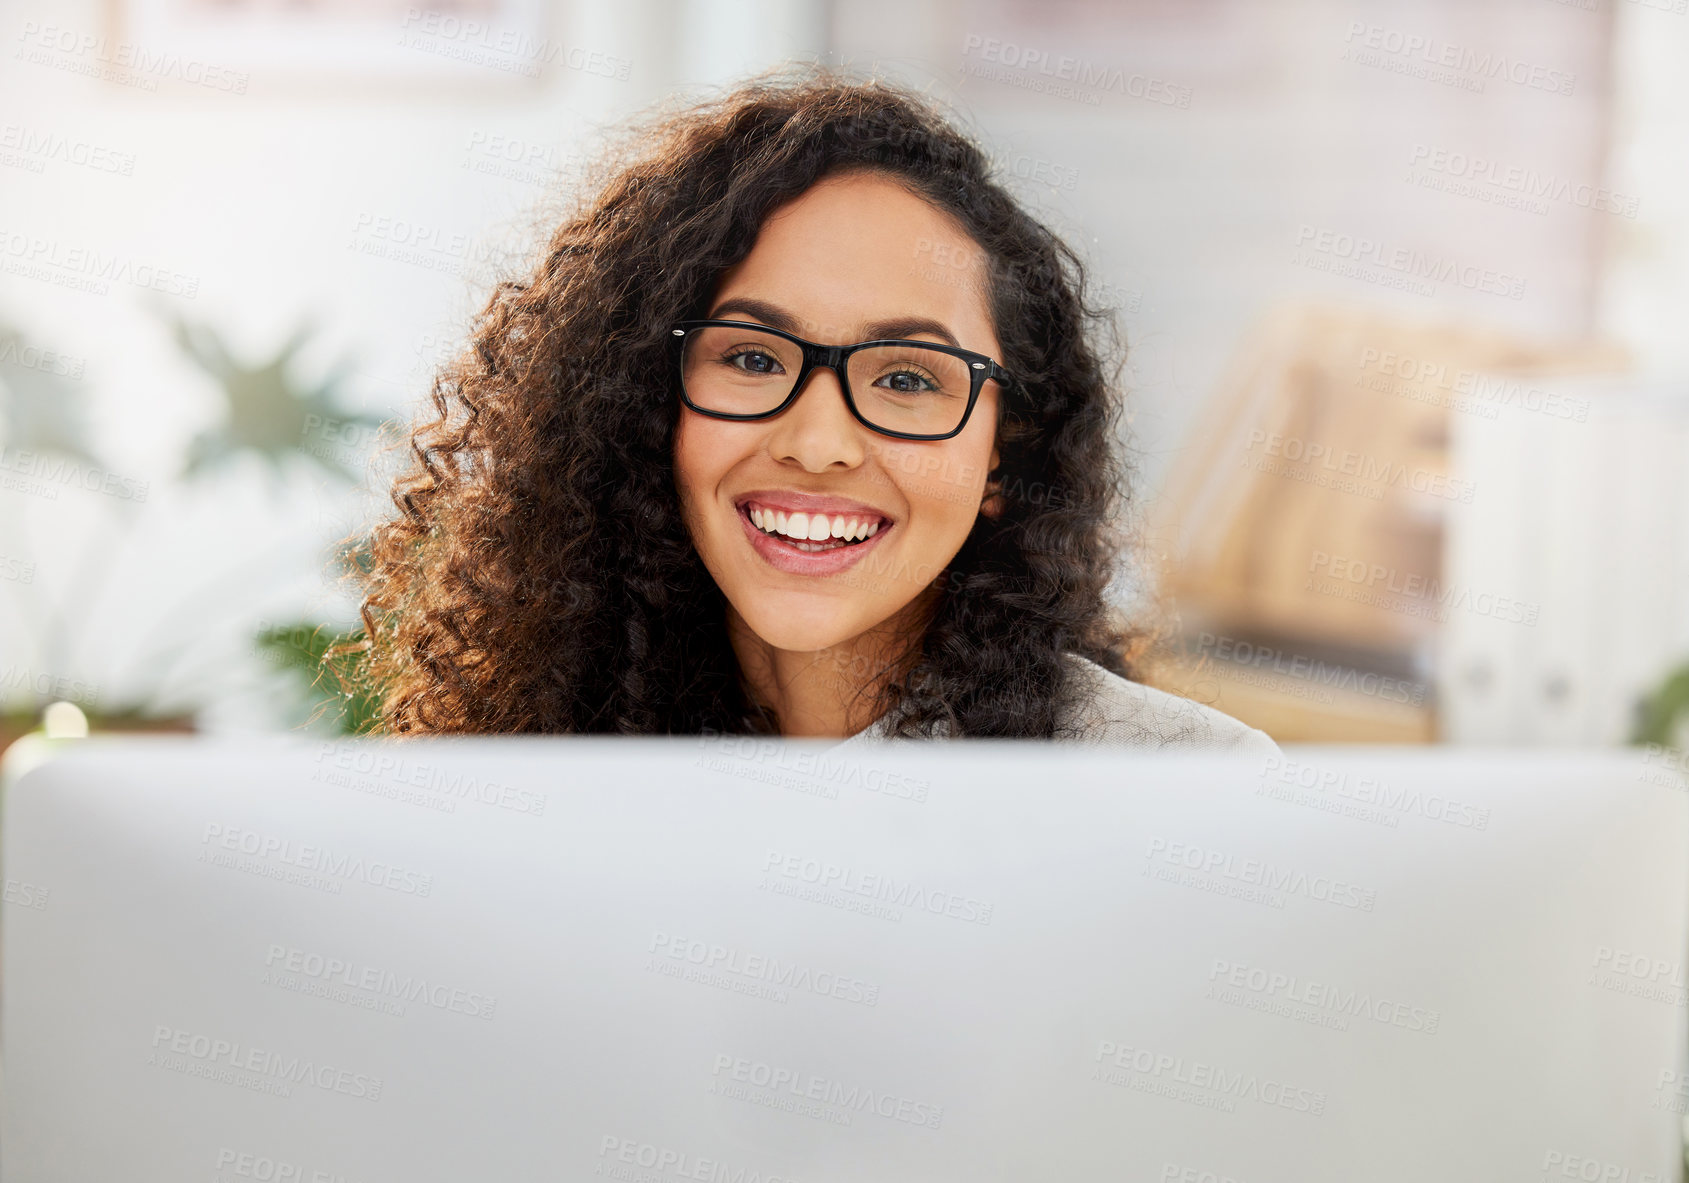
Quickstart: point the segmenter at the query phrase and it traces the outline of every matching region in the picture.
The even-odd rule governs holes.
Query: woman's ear
[[[980,513],[995,519],[1001,515],[1004,505],[1001,489],[1001,479],[997,472],[1000,466],[1000,457],[998,448],[994,445],[991,456],[991,465],[985,487],[985,494],[982,499]]]

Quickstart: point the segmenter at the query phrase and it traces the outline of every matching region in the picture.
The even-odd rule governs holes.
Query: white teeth
[[[805,549],[811,549],[807,543],[823,543],[834,540],[847,541],[865,540],[878,532],[881,522],[877,519],[865,519],[840,515],[809,514],[804,512],[791,513],[748,505],[745,510],[755,526],[764,532],[781,534]]]

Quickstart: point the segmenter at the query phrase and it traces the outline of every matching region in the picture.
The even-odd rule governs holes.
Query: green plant
[[[107,655],[94,656],[81,649],[87,622],[117,587],[123,548],[150,509],[146,483],[123,478],[120,494],[93,499],[99,512],[68,574],[52,595],[32,578],[5,581],[24,624],[21,646],[6,655],[11,668],[40,678],[47,690],[24,678],[0,687],[0,714],[13,724],[34,719],[53,697],[77,699],[96,726],[169,716],[185,721],[217,694],[218,681],[229,676],[226,655],[195,648],[219,613],[244,613],[250,601],[241,594],[271,582],[272,572],[250,565],[212,570],[155,619],[134,624],[147,641],[122,671],[112,671]],[[309,382],[297,377],[295,360],[310,331],[299,329],[275,353],[252,364],[238,359],[216,330],[160,310],[183,354],[214,379],[223,414],[190,442],[179,474],[184,484],[212,477],[241,457],[259,460],[278,499],[286,495],[289,470],[316,470],[349,485],[359,480],[358,461],[380,418],[343,407],[340,394],[351,365],[343,360],[327,378]],[[71,484],[83,473],[111,475],[110,467],[88,437],[93,414],[89,391],[57,354],[30,348],[21,332],[0,323],[0,357],[42,359],[0,370],[0,443],[14,462],[26,453],[40,484]],[[0,514],[0,553],[17,557],[28,552],[24,512]],[[127,686],[122,702],[106,702],[97,689],[113,683]],[[358,719],[360,707],[354,700],[345,707],[349,721]],[[81,694],[62,686],[94,688]]]
[[[331,441],[322,428],[331,423],[344,427],[372,427],[380,421],[377,417],[341,408],[340,393],[351,366],[343,360],[328,377],[308,386],[292,376],[293,360],[311,333],[307,326],[296,331],[275,355],[254,365],[238,361],[218,334],[210,328],[177,318],[172,319],[173,335],[182,351],[216,381],[224,396],[225,416],[220,423],[198,434],[190,443],[182,475],[192,478],[222,466],[241,454],[258,456],[266,462],[274,479],[279,480],[286,464],[303,459],[350,484],[360,476],[335,449],[319,446]]]
[[[1689,663],[1672,671],[1658,688],[1638,704],[1637,720],[1631,739],[1632,744],[1655,744],[1666,747],[1680,747],[1682,731],[1689,726]]]
[[[375,690],[358,677],[358,654],[344,652],[326,656],[330,648],[360,644],[364,636],[362,628],[337,633],[332,626],[305,621],[274,624],[258,632],[256,644],[269,661],[292,676],[307,725],[325,723],[339,734],[367,734],[379,724],[380,699]]]

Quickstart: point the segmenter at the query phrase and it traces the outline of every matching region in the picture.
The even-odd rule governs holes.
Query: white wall
[[[1295,294],[1394,304],[1424,318],[1475,318],[1544,335],[1581,335],[1596,322],[1646,341],[1660,362],[1681,365],[1682,336],[1656,296],[1683,283],[1682,153],[1656,158],[1681,120],[1682,17],[1619,3],[1625,66],[1616,75],[1636,135],[1620,155],[1624,182],[1644,189],[1641,221],[1618,227],[1625,282],[1603,299],[1599,282],[1615,219],[1560,200],[1539,214],[1416,186],[1405,179],[1417,145],[1476,155],[1577,183],[1602,179],[1607,151],[1606,14],[1553,0],[1458,3],[1209,0],[1192,5],[898,1],[556,4],[544,29],[556,43],[628,64],[625,80],[554,65],[536,83],[425,51],[385,47],[363,75],[254,65],[245,95],[165,81],[155,91],[83,77],[89,53],[58,54],[49,65],[17,57],[31,24],[106,35],[101,3],[36,1],[0,10],[0,123],[133,156],[127,177],[50,158],[39,172],[0,163],[0,233],[115,255],[198,279],[196,296],[162,301],[216,327],[256,360],[308,319],[322,328],[307,368],[355,354],[357,402],[391,413],[425,392],[428,360],[458,341],[481,288],[446,272],[359,253],[382,218],[497,247],[531,229],[545,178],[474,171],[498,136],[567,169],[603,126],[672,94],[811,52],[922,82],[976,128],[1048,219],[1083,248],[1125,311],[1135,444],[1146,489],[1159,484],[1239,337],[1270,301]],[[173,461],[214,406],[206,380],[177,356],[138,286],[116,283],[102,296],[0,272],[0,318],[86,365],[80,381],[114,466],[153,489],[133,524],[113,516],[136,508],[72,491],[57,501],[0,490],[0,557],[23,551],[37,569],[31,588],[0,587],[0,668],[42,660],[8,594],[79,597],[80,653],[53,659],[101,686],[108,706],[125,697],[123,658],[149,665],[148,644],[171,648],[160,615],[198,589],[204,603],[179,609],[188,624],[232,639],[262,615],[347,609],[322,591],[322,543],[357,520],[358,499],[306,477],[276,500],[259,481],[231,475],[214,499],[175,500],[167,490]],[[1521,300],[1439,285],[1431,297],[1395,292],[1289,262],[1303,225],[1361,235],[1525,278]],[[1492,79],[1481,95],[1344,59],[1355,23],[1492,52],[1577,76],[1570,97]],[[1004,65],[1004,44],[1063,54],[1188,99],[1179,106],[1100,87],[1097,104],[1027,90],[1036,71]],[[99,519],[129,532],[128,547],[88,541]],[[77,564],[90,551],[113,568],[97,586]]]

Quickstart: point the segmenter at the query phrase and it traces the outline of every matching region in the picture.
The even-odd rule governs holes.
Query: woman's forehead
[[[818,339],[845,337],[871,323],[915,316],[944,323],[962,342],[979,342],[985,333],[995,345],[986,293],[987,266],[982,250],[951,218],[897,182],[881,175],[860,173],[825,179],[774,212],[765,222],[749,254],[720,278],[711,304],[745,296],[779,306],[806,323],[801,331]]]

